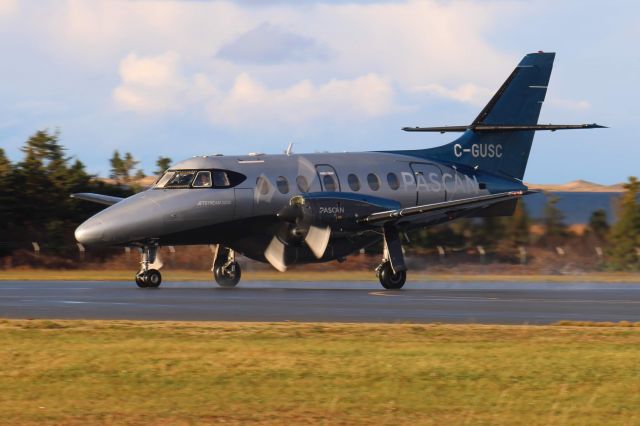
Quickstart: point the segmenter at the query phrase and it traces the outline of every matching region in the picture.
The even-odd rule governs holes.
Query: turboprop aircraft
[[[139,287],[158,287],[163,279],[155,264],[158,247],[165,245],[215,245],[213,272],[216,282],[222,287],[235,287],[240,280],[241,270],[234,254],[240,253],[252,259],[267,262],[282,272],[290,265],[338,260],[383,240],[383,259],[375,272],[385,289],[399,289],[405,284],[407,267],[403,255],[401,235],[412,229],[431,226],[463,217],[511,216],[519,198],[530,193],[522,181],[535,132],[546,130],[603,128],[596,124],[567,125],[537,124],[556,54],[539,52],[526,55],[471,124],[462,126],[403,128],[409,132],[461,132],[460,137],[446,145],[426,149],[324,154],[293,154],[289,148],[284,155],[253,154],[234,156],[208,155],[191,158],[173,165],[149,189],[124,199],[97,194],[81,193],[71,197],[110,205],[80,225],[75,232],[76,240],[85,245],[137,246],[142,252],[141,268],[134,278]]]

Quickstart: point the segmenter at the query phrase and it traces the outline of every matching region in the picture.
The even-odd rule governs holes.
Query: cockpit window
[[[173,176],[176,173],[172,171],[168,171],[156,182],[155,187],[159,188],[163,188],[166,184]]]
[[[229,187],[231,186],[227,172],[223,171],[214,171],[212,172],[213,178],[213,182],[215,187]]]
[[[210,187],[212,186],[211,173],[210,171],[199,171],[196,176],[192,185],[195,188],[205,188]]]
[[[227,170],[169,170],[158,180],[154,187],[157,189],[200,188],[231,188],[236,186],[246,180],[246,176],[238,172]]]
[[[192,180],[196,172],[194,171],[176,171],[174,175],[165,187],[188,187]]]

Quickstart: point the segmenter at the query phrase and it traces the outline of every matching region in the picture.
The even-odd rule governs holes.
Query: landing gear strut
[[[376,274],[379,279],[382,286],[386,289],[398,289],[402,288],[406,280],[406,274],[407,268],[404,259],[399,233],[397,228],[390,224],[384,225],[384,251],[382,263],[376,269]]]
[[[141,288],[155,288],[159,287],[162,281],[162,277],[160,272],[156,269],[150,268],[148,267],[155,262],[157,253],[158,245],[151,245],[142,247],[142,258],[140,271],[136,274],[135,279],[136,284]]]
[[[218,246],[215,255],[212,270],[214,274],[214,278],[218,285],[222,287],[229,288],[235,287],[239,283],[241,276],[241,269],[239,264],[235,259],[235,254],[233,250],[226,247]]]

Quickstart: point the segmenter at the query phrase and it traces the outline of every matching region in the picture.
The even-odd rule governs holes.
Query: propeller
[[[311,210],[305,203],[304,197],[296,196],[291,199],[289,205],[283,208],[276,216],[283,222],[264,252],[264,256],[275,269],[284,272],[292,261],[291,257],[296,254],[296,250],[304,241],[316,258],[320,259],[324,255],[331,236],[331,228],[318,223]]]

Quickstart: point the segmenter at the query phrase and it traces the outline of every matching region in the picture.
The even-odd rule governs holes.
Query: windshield
[[[194,171],[176,171],[174,175],[165,186],[168,187],[188,187],[193,179],[196,172]]]
[[[211,181],[211,172],[209,171],[199,171],[197,174],[195,179],[193,183],[193,187],[195,188],[210,187],[212,186]]]
[[[246,176],[236,172],[227,170],[170,170],[160,177],[153,188],[160,189],[187,188],[231,188],[239,184],[245,180]]]
[[[159,179],[155,185],[155,187],[161,188],[165,186],[168,181],[172,178],[175,173],[176,172],[170,171],[168,172],[167,172]]]

